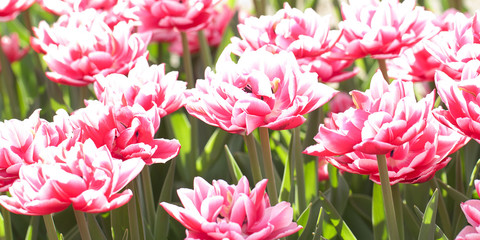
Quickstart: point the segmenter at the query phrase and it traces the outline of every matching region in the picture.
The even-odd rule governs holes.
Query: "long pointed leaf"
[[[229,168],[230,173],[232,177],[232,178],[237,180],[237,182],[244,176],[241,170],[232,154],[227,145],[224,145],[224,148],[226,152],[227,157],[227,161]]]
[[[440,230],[436,224],[435,225],[438,202],[438,189],[436,189],[426,207],[425,212],[423,215],[422,224],[420,228],[420,232],[418,238],[419,240],[428,239],[436,239],[442,235],[444,236],[444,233],[440,234],[437,230],[437,227],[439,231]]]
[[[321,192],[319,192],[319,198],[322,203],[322,207],[323,207],[330,218],[331,223],[334,225],[338,235],[343,239],[356,239],[356,238],[342,218],[331,202],[329,202],[325,195]]]

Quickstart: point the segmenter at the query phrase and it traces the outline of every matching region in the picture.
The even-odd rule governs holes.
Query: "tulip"
[[[38,28],[34,28],[36,38],[31,39],[32,48],[37,52],[45,54],[44,59],[51,71],[46,73],[47,77],[53,81],[64,84],[76,86],[83,86],[94,82],[94,76],[98,74],[105,76],[112,73],[126,74],[135,64],[139,58],[145,58],[149,55],[146,48],[150,38],[149,34],[142,34],[132,33],[134,25],[126,22],[120,22],[111,29],[104,21],[106,15],[97,13],[94,9],[89,9],[85,11],[61,16],[51,28],[45,21],[41,21]]]
[[[53,147],[46,150],[42,156],[42,162],[22,167],[19,174],[20,178],[9,189],[11,197],[4,195],[0,196],[0,204],[8,210],[14,213],[28,215],[45,215],[61,211],[72,205],[75,210],[92,213],[102,213],[120,207],[129,201],[133,194],[129,189],[119,192],[140,173],[144,166],[143,161],[139,158],[134,158],[123,161],[112,157],[105,146],[98,148],[90,139],[83,143],[77,143],[68,149],[64,147]]]
[[[257,183],[254,189],[250,190],[248,181],[246,177],[242,177],[239,181],[238,185],[229,185],[223,180],[214,181],[210,184],[200,177],[194,178],[194,189],[178,189],[177,193],[184,207],[184,208],[179,207],[170,203],[162,202],[161,205],[169,214],[187,228],[186,231],[187,239],[257,239],[270,240],[282,238],[292,234],[303,228],[292,221],[293,215],[293,210],[288,202],[281,202],[274,206],[270,206],[270,202],[265,190],[267,184],[267,180],[263,180]]]
[[[245,52],[235,64],[230,56],[232,45],[225,49],[216,65],[217,72],[215,73],[208,67],[205,74],[205,80],[198,80],[194,89],[188,91],[188,95],[186,108],[189,113],[207,123],[211,125],[219,127],[228,132],[247,135],[257,128],[263,127],[275,130],[290,129],[300,125],[306,120],[302,115],[312,111],[323,105],[333,97],[337,91],[317,81],[317,76],[313,73],[302,73],[292,53],[284,52],[274,54],[263,48],[256,51]]]
[[[0,22],[4,22],[12,20],[16,18],[20,13],[21,12],[27,9],[34,3],[35,3],[35,0],[2,0],[2,2],[0,5]]]
[[[480,236],[480,200],[474,199],[466,201],[460,204],[462,210],[467,220],[470,225],[462,229],[455,239],[457,240],[461,240],[478,239]],[[480,180],[475,180],[474,182],[477,193],[480,192]]]
[[[181,81],[177,81],[178,72],[170,72],[165,75],[165,64],[148,66],[147,59],[139,59],[134,68],[128,73],[128,77],[121,74],[111,74],[105,77],[101,75],[97,76],[97,80],[94,85],[97,98],[106,105],[111,105],[120,104],[123,106],[131,106],[138,104],[148,111],[153,107],[157,108],[161,118],[175,111],[185,105],[185,100],[184,91],[187,89],[186,82]]]
[[[3,51],[10,62],[14,62],[19,60],[25,56],[28,52],[29,48],[28,47],[21,49],[19,45],[19,39],[18,34],[14,33],[9,36],[2,36],[1,39],[1,46],[3,50]]]

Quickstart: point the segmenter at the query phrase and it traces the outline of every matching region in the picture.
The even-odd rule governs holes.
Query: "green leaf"
[[[374,239],[387,239],[388,235],[386,223],[385,213],[383,201],[383,197],[381,187],[382,186],[378,184],[374,184],[373,190],[372,207],[372,222],[374,235]]]
[[[329,164],[328,166],[329,178],[331,186],[331,191],[326,194],[330,202],[334,203],[335,209],[339,212],[340,216],[343,212],[348,202],[348,198],[350,190],[348,184],[343,176],[338,173],[338,169],[333,166],[334,165]]]
[[[244,176],[235,159],[229,149],[227,145],[224,145],[224,148],[226,152],[227,157],[227,161],[229,168],[230,173],[232,177],[232,178],[237,180],[237,182]]]
[[[30,221],[25,238],[25,240],[34,240],[38,238],[38,230],[39,226],[40,218],[39,216],[31,216]]]
[[[219,128],[217,128],[211,136],[206,144],[202,153],[196,160],[196,168],[200,175],[205,175],[205,171],[209,169],[219,158],[222,151],[222,146],[226,144],[230,138],[231,134]]]
[[[154,236],[154,240],[161,240],[168,239],[169,221],[169,216],[167,212],[161,206],[157,208],[155,221]],[[159,199],[159,203],[166,201],[171,201],[174,182],[174,178],[176,165],[176,157],[170,161],[170,164],[167,175],[163,184]]]
[[[308,220],[306,223],[302,221],[302,225],[299,220],[297,223],[298,223],[303,226],[302,232],[300,234],[299,240],[306,240],[311,239],[314,234],[319,223],[318,221],[319,219],[319,215],[322,208],[321,207],[322,202],[317,199],[314,202],[309,204],[310,212],[310,214],[308,214]]]
[[[190,142],[191,134],[191,127],[187,117],[185,113],[181,111],[177,111],[163,118],[168,125],[167,128],[172,136],[178,140],[181,144],[181,148],[178,156],[180,157],[178,163],[180,169],[186,169],[189,165],[188,161],[192,161],[194,160],[189,158],[191,150],[191,140]],[[195,176],[190,176],[192,171],[178,171],[181,179],[188,181]]]
[[[336,230],[338,235],[343,239],[356,239],[356,238],[342,218],[331,202],[328,201],[325,195],[321,192],[319,192],[319,198],[322,203],[322,207],[323,207],[330,218],[330,222],[332,223]]]
[[[279,197],[279,201],[289,201],[293,200],[294,195],[292,191],[294,191],[293,186],[293,181],[294,183],[293,176],[293,168],[291,167],[292,153],[292,145],[289,145],[289,152],[288,157],[285,162],[284,172],[283,177],[281,184]]]
[[[349,205],[354,209],[355,209],[358,214],[368,222],[372,222],[372,216],[371,218],[372,208],[372,199],[373,198],[368,195],[364,194],[352,194],[349,198]]]
[[[110,213],[110,217],[112,232],[112,238],[114,239],[118,239],[123,236],[129,227],[128,208],[127,203],[123,206],[118,208],[111,211]]]
[[[96,219],[93,215],[94,214],[86,213],[87,217],[88,228],[92,239],[99,240],[107,240],[107,239],[103,231],[100,227]]]
[[[425,212],[422,217],[422,223],[420,228],[420,232],[418,238],[419,240],[428,239],[436,239],[445,237],[445,239],[447,239],[438,227],[435,223],[436,219],[438,202],[438,189],[436,189],[433,194],[429,201],[425,210]],[[417,214],[422,215],[420,211],[418,214],[419,210],[417,210]]]
[[[321,207],[318,216],[317,224],[313,238],[313,240],[320,240],[322,238],[323,232],[324,213],[323,207]]]

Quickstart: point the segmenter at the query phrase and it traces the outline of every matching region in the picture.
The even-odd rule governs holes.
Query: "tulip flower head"
[[[313,73],[302,73],[292,53],[284,52],[274,54],[265,48],[254,51],[245,52],[235,64],[231,58],[231,45],[225,49],[216,65],[217,72],[215,73],[208,67],[205,74],[205,80],[198,80],[195,88],[187,92],[188,96],[186,108],[189,113],[207,123],[221,128],[226,131],[239,134],[249,134],[258,127],[263,127],[275,130],[290,129],[300,125],[306,120],[302,115],[311,112],[329,101],[337,92],[333,89],[317,81],[317,76]]]
[[[255,188],[250,190],[248,181],[246,177],[242,177],[239,181],[238,185],[229,185],[223,180],[214,181],[210,184],[200,177],[194,178],[194,189],[181,189],[177,190],[178,195],[184,207],[182,208],[162,201],[161,205],[169,214],[187,228],[186,231],[187,239],[257,239],[270,240],[282,238],[292,234],[303,228],[292,221],[293,215],[293,210],[288,202],[281,202],[274,206],[270,206],[270,202],[265,190],[267,184],[267,180],[263,180],[256,184]]]
[[[119,0],[39,0],[39,4],[46,10],[56,15],[61,15],[68,14],[72,12],[79,12],[91,8],[99,10],[108,10],[112,8],[116,5]]]
[[[0,196],[0,204],[12,213],[27,215],[45,215],[61,211],[72,205],[75,210],[92,213],[102,213],[120,207],[129,201],[133,194],[129,189],[119,193],[124,187],[140,173],[144,166],[143,161],[139,158],[133,158],[124,161],[112,158],[109,151],[105,146],[98,148],[90,139],[83,143],[77,143],[68,149],[63,146],[53,147],[44,152],[41,162],[22,167],[20,171],[20,178],[9,189],[11,197],[4,195]]]
[[[4,22],[9,21],[14,19],[23,11],[29,8],[36,0],[3,0],[0,4],[0,22]]]
[[[462,210],[467,220],[470,225],[463,228],[458,234],[455,239],[458,240],[463,240],[480,239],[480,200],[476,199],[472,199],[467,201],[460,204]],[[474,182],[477,193],[480,193],[480,180],[475,180]]]

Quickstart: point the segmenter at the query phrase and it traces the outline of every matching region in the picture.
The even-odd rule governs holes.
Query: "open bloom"
[[[46,10],[57,15],[61,15],[68,14],[75,11],[78,12],[83,11],[90,8],[101,10],[108,10],[117,4],[118,0],[39,0],[39,4]]]
[[[362,58],[370,54],[372,58],[384,59],[397,57],[404,49],[412,46],[424,38],[433,36],[439,30],[433,25],[432,21],[435,17],[433,13],[426,11],[421,7],[415,6],[415,0],[406,0],[401,3],[397,0],[384,0],[380,2],[377,0],[350,0],[350,5],[342,2],[342,9],[343,21],[339,23],[339,27],[344,30],[343,35],[339,42],[333,50],[339,58],[348,59],[353,59]]]
[[[2,0],[2,2],[0,5],[0,22],[2,22],[9,21],[15,19],[18,14],[23,11],[29,8],[36,0]]]
[[[462,147],[469,139],[442,125],[433,118],[431,111],[433,107],[434,97],[433,92],[417,103],[413,90],[413,83],[396,80],[388,86],[378,71],[371,81],[371,88],[364,93],[356,91],[351,92],[356,108],[351,108],[342,113],[332,115],[332,120],[326,125],[320,125],[319,132],[315,138],[318,144],[308,147],[305,153],[326,158],[328,162],[342,170],[353,173],[369,175],[372,181],[380,183],[376,155],[386,155],[389,174],[391,185],[399,182],[406,183],[414,183],[428,181],[437,170],[445,166],[450,160],[447,156]]]
[[[147,45],[150,39],[150,35],[133,33],[134,25],[126,22],[120,22],[111,29],[104,21],[106,15],[97,13],[94,9],[89,9],[85,11],[61,16],[55,24],[51,27],[44,21],[40,22],[38,28],[34,28],[36,38],[31,38],[31,44],[35,51],[45,54],[44,59],[51,71],[46,73],[47,77],[53,81],[68,85],[81,86],[94,82],[94,76],[98,74],[103,75],[114,73],[126,74],[134,65],[139,58],[145,58],[148,56]]]
[[[143,168],[144,164],[140,158],[133,158],[124,161],[112,158],[109,151],[105,146],[98,148],[89,140],[84,143],[79,142],[67,149],[63,146],[48,148],[42,156],[42,162],[22,167],[20,171],[20,178],[9,189],[11,197],[4,195],[0,196],[0,204],[13,213],[28,215],[45,215],[64,210],[71,204],[75,210],[92,213],[106,212],[119,207],[128,202],[132,196],[132,192],[128,189],[119,193],[126,185],[138,175]]]
[[[254,189],[250,190],[248,181],[246,177],[241,178],[237,186],[233,185],[229,185],[223,180],[214,181],[210,184],[200,177],[194,178],[194,189],[179,189],[177,192],[184,208],[179,207],[170,203],[162,202],[161,205],[169,214],[186,227],[187,239],[256,239],[269,240],[278,239],[292,234],[303,228],[292,221],[293,215],[293,210],[288,202],[281,202],[274,206],[270,206],[270,202],[265,190],[267,184],[267,180],[263,180],[257,183]]]
[[[480,81],[480,61],[476,60],[472,60],[464,66],[461,78],[459,81],[453,79],[443,72],[438,71],[435,78],[436,87],[441,98],[449,110],[437,109],[434,112],[434,116],[441,122],[449,127],[474,139],[478,142],[480,142],[480,113],[479,109],[480,105],[480,101],[478,97],[480,93],[480,90],[478,86],[478,81]]]
[[[8,36],[1,36],[1,46],[6,56],[10,62],[14,62],[19,60],[25,56],[28,52],[29,48],[27,47],[22,49],[19,45],[19,39],[18,34],[14,33]]]
[[[462,210],[467,220],[470,225],[463,228],[455,238],[457,240],[467,240],[480,239],[480,200],[473,199],[467,201],[460,204]],[[480,183],[479,179],[474,181],[477,193],[480,193]]]
[[[70,118],[70,123],[74,129],[80,129],[79,141],[83,142],[89,139],[93,140],[97,147],[105,146],[110,150],[113,157],[120,159],[127,159],[139,157],[144,160],[146,164],[164,163],[179,154],[180,144],[177,140],[155,139],[154,136],[160,124],[160,118],[156,105],[147,111],[141,106],[137,104],[131,106],[105,105],[97,101],[89,101],[87,107],[78,110],[73,113]]]
[[[165,74],[165,64],[148,66],[147,59],[139,59],[134,68],[128,73],[128,77],[120,74],[111,74],[106,77],[102,76],[98,76],[94,85],[97,98],[106,105],[111,105],[120,104],[124,106],[132,106],[135,104],[139,104],[147,111],[154,107],[158,109],[161,118],[177,110],[185,104],[185,99],[184,92],[186,89],[186,82],[177,80],[178,72],[170,72]]]
[[[189,113],[207,123],[221,128],[226,131],[241,134],[249,134],[258,127],[263,127],[278,130],[294,128],[302,124],[306,119],[301,115],[311,112],[324,104],[334,96],[337,91],[317,81],[317,76],[313,73],[302,73],[292,53],[284,52],[274,54],[262,48],[256,51],[245,52],[239,59],[237,64],[230,58],[231,50],[231,45],[225,49],[216,65],[217,72],[215,74],[209,67],[206,71],[204,80],[198,80],[195,88],[189,91],[186,108]]]

